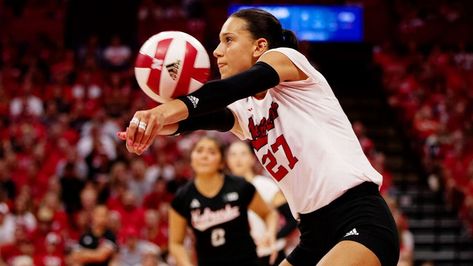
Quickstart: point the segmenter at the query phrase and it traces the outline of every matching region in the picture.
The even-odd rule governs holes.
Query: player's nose
[[[221,46],[222,48],[222,43],[219,43],[219,44],[215,49],[213,52],[213,56],[217,58],[221,57],[223,56],[223,52]]]

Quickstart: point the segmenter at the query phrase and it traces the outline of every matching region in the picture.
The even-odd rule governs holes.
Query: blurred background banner
[[[338,6],[297,5],[290,4],[285,5],[231,5],[229,9],[229,15],[241,9],[254,8],[264,9],[274,15],[281,23],[284,29],[290,29],[295,32],[298,39],[305,41],[334,42],[359,42],[363,41],[363,11],[362,7]]]

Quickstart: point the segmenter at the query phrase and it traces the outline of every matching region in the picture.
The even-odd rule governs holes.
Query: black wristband
[[[214,112],[199,116],[196,116],[179,122],[178,130],[173,134],[177,134],[199,130],[217,130],[223,132],[231,130],[235,122],[235,118],[231,110],[225,107],[224,109]]]
[[[258,62],[248,70],[225,79],[210,81],[203,85],[202,88],[187,96],[183,96],[178,98],[186,104],[189,112],[189,117],[197,116],[212,112],[223,108],[236,101],[256,94],[271,88],[279,84],[279,75],[270,65],[264,62]]]

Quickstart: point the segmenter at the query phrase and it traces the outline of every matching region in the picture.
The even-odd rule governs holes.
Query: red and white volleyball
[[[149,97],[158,102],[163,103],[180,96],[186,95],[193,92],[198,89],[208,80],[210,71],[210,63],[209,56],[203,45],[196,39],[192,36],[186,33],[178,31],[165,31],[157,34],[148,39],[143,45],[140,50],[135,63],[135,76],[140,87]]]

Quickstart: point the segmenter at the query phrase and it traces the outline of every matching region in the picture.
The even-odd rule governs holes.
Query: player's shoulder
[[[299,51],[295,49],[287,47],[279,47],[275,48],[267,50],[264,54],[268,54],[269,55],[270,53],[277,54],[281,54],[285,56],[291,60],[291,61],[297,58],[298,60],[303,59],[307,60],[307,59],[304,54],[303,54]]]
[[[195,195],[194,182],[195,181],[191,180],[186,183],[178,188],[176,194],[175,193],[175,198],[184,198],[189,196],[193,196],[194,193]]]
[[[248,182],[242,177],[231,175],[225,175],[225,183],[229,185],[237,185],[239,186],[247,184]]]
[[[242,177],[230,175],[225,175],[225,185],[229,188],[231,188],[235,190],[244,190],[249,188],[247,187],[254,187],[252,183],[249,182]]]

